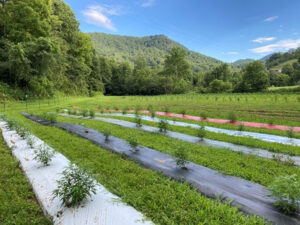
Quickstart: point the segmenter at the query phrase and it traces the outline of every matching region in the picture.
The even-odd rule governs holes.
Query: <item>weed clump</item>
[[[242,123],[241,122],[238,126],[238,131],[240,131],[240,132],[245,130],[245,125]]]
[[[142,120],[140,116],[136,116],[135,121],[137,127],[142,127]]]
[[[54,123],[57,122],[57,115],[53,113],[43,113],[40,117],[44,120],[50,122],[50,123]]]
[[[294,128],[291,128],[287,130],[287,136],[292,139],[293,138],[295,137],[295,133],[293,129]]]
[[[57,181],[58,187],[53,192],[54,197],[59,197],[63,204],[68,207],[72,207],[80,204],[81,201],[88,197],[92,197],[92,194],[96,194],[96,183],[89,174],[79,168],[75,164],[70,164],[62,173],[62,178]]]
[[[92,118],[96,117],[95,116],[95,111],[94,110],[90,110],[89,112],[89,116]]]

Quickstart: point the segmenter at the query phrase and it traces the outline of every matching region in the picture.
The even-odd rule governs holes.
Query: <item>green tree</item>
[[[263,64],[259,61],[255,61],[253,62],[252,62],[247,65],[243,74],[242,81],[243,90],[242,91],[250,92],[254,92],[263,90],[267,88],[269,84],[269,78],[268,74],[265,69]]]

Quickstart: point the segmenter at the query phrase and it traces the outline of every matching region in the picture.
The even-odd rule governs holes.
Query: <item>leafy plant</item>
[[[287,130],[287,136],[290,138],[294,138],[295,137],[295,133],[293,129],[294,128],[291,128]]]
[[[135,121],[137,127],[142,127],[142,120],[140,116],[136,116]]]
[[[155,113],[153,110],[151,113],[151,118],[154,119],[156,114]]]
[[[109,140],[110,134],[111,136],[111,131],[107,129],[106,128],[103,132],[103,134],[105,137],[105,141],[108,142]]]
[[[89,116],[92,118],[96,117],[95,116],[95,111],[94,110],[90,110],[89,112]]]
[[[181,113],[182,116],[185,116],[186,112],[186,110],[182,110]]]
[[[26,141],[28,145],[32,148],[34,147],[35,141],[33,137],[29,135],[26,137]]]
[[[300,181],[296,174],[292,175],[280,176],[274,180],[272,184],[268,186],[268,188],[271,192],[270,196],[272,196],[278,198],[278,201],[274,204],[279,207],[286,213],[292,213],[299,209],[300,203]]]
[[[205,120],[206,118],[207,120],[207,113],[205,112],[201,112],[200,115],[201,118]]]
[[[87,117],[88,115],[88,110],[83,110],[81,113],[81,114],[83,117]]]
[[[283,158],[283,156],[275,153],[273,154],[272,155],[273,160],[278,161],[276,162],[281,162]]]
[[[122,110],[122,114],[125,115],[127,114],[128,108],[126,107]]]
[[[138,152],[140,150],[136,147],[138,147],[138,139],[137,141],[136,137],[132,136],[128,139],[128,143],[129,143],[131,147],[134,152]]]
[[[51,123],[53,123],[57,122],[57,115],[54,113],[45,113],[47,112],[43,113],[40,117],[45,120]]]
[[[161,132],[166,133],[168,127],[168,123],[164,120],[160,120],[160,121],[158,125],[160,133]]]
[[[40,145],[37,150],[36,148],[34,151],[34,160],[41,162],[44,166],[48,166],[49,164],[52,160],[56,153],[55,152],[55,151],[50,148],[44,144],[45,145]]]
[[[241,122],[238,126],[238,131],[244,131],[245,129],[245,125],[242,123]]]
[[[29,131],[22,125],[20,125],[15,128],[17,133],[24,139],[26,139],[29,135]]]
[[[290,166],[294,166],[295,165],[295,161],[289,156],[288,155],[283,163],[286,165]]]
[[[179,146],[181,147],[178,147],[175,153],[175,158],[176,156],[175,162],[176,160],[176,165],[181,167],[183,169],[187,169],[186,165],[187,163],[187,154],[184,148],[185,147]]]
[[[200,125],[202,126],[197,130],[197,137],[200,138],[200,139],[202,142],[206,134],[205,126],[204,125]]]
[[[53,192],[54,197],[59,197],[63,204],[68,207],[72,207],[78,205],[83,200],[87,198],[92,196],[92,194],[96,194],[96,183],[90,175],[73,164],[70,164],[62,173],[62,178],[57,181],[58,187]]]
[[[169,113],[169,109],[170,108],[166,107],[164,109],[165,114],[168,114]]]
[[[231,123],[236,122],[237,121],[237,117],[235,113],[234,112],[230,112],[228,115],[228,118]]]

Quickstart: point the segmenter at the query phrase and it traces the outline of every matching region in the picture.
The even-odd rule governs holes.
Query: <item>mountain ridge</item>
[[[187,58],[190,63],[192,68],[194,72],[205,71],[209,70],[222,63],[222,61],[206,55],[190,50],[183,45],[177,42],[172,40],[166,36],[161,34],[141,37],[108,34],[100,32],[91,32],[93,33],[88,33],[90,36],[95,48],[97,54],[112,58],[118,62],[127,61],[134,63],[138,56],[144,56],[148,64],[152,67],[158,67],[163,65],[165,56],[174,47],[179,47],[184,48],[187,52]]]

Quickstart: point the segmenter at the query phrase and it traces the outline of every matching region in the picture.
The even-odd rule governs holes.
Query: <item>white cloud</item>
[[[155,4],[155,0],[147,0],[141,3],[141,7],[144,7],[145,8],[153,6]]]
[[[115,31],[116,29],[111,20],[109,17],[110,16],[117,16],[122,14],[122,11],[120,7],[114,7],[106,5],[93,5],[88,7],[87,8],[87,9],[82,12],[85,18],[87,23],[93,24],[99,26]]]
[[[269,17],[264,20],[266,22],[271,22],[279,18],[278,16],[271,16],[273,17]]]
[[[226,54],[231,55],[238,55],[239,53],[235,51],[229,51],[231,52],[227,52]]]
[[[275,37],[259,37],[261,38],[257,38],[253,40],[252,41],[256,43],[262,43],[272,41],[276,39]]]
[[[262,54],[267,53],[275,52],[276,51],[287,50],[300,47],[300,39],[293,40],[291,39],[286,39],[288,40],[283,40],[276,43],[267,45],[260,47],[252,49],[250,49],[251,52],[256,53]]]

